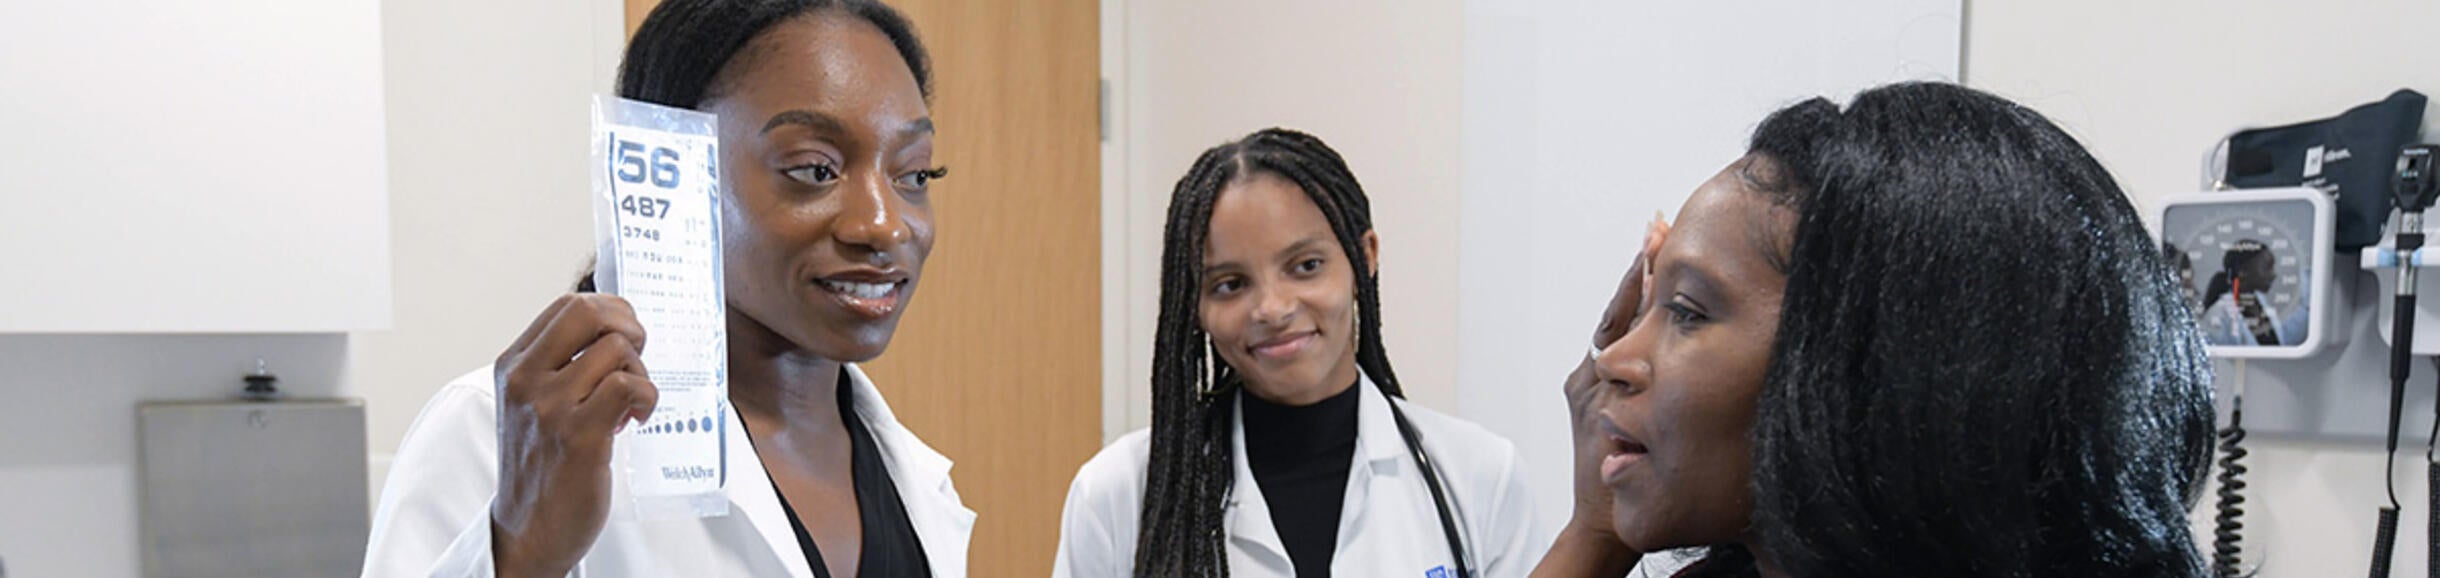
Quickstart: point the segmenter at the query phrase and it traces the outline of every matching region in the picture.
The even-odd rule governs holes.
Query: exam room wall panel
[[[2162,198],[2202,188],[2202,159],[2220,137],[2236,129],[2324,118],[2402,87],[2440,95],[2440,57],[2432,32],[2440,21],[2440,4],[2416,0],[2347,0],[2326,2],[2175,0],[2124,2],[2115,0],[1971,1],[1966,43],[1965,82],[2031,104],[2067,128],[2115,175],[2149,220],[2155,218]],[[2336,351],[2302,362],[2254,361],[2249,377],[2246,527],[2248,558],[2265,553],[2261,576],[2360,575],[2368,566],[2377,507],[2385,506],[2383,442],[2376,432],[2387,403],[2386,372],[2379,362],[2339,365]],[[2430,367],[2416,367],[2408,388],[2397,490],[2406,507],[2393,566],[2394,575],[2420,575],[2427,559],[2426,480],[2420,473],[2434,385]],[[2386,289],[2359,282],[2349,348],[2383,348],[2370,307]],[[2191,516],[2202,540],[2209,541],[2213,500],[2207,497]],[[2424,139],[2440,138],[2440,111],[2426,110]],[[2225,407],[2233,365],[2219,362],[2221,401]]]
[[[389,249],[383,293],[396,314],[388,328],[304,334],[15,334],[0,328],[0,396],[13,401],[0,425],[0,557],[12,577],[132,578],[139,575],[135,404],[141,400],[213,398],[232,394],[257,356],[265,357],[292,396],[358,396],[366,401],[372,491],[377,492],[398,439],[424,402],[446,380],[489,361],[541,306],[566,288],[591,250],[583,175],[586,95],[608,88],[622,38],[620,6],[596,0],[421,0],[359,4],[378,11],[378,30],[350,30],[348,41],[379,41],[366,70],[379,75],[380,149],[372,153],[389,168],[366,177],[386,186],[379,235]],[[121,18],[173,18],[185,9],[147,12],[126,6],[35,3],[0,10],[104,9]],[[153,274],[140,286],[146,298],[173,299],[197,282]],[[179,243],[156,229],[111,226],[97,232],[155,245]],[[191,184],[133,198],[209,197],[226,191]],[[75,64],[75,52],[0,50],[0,62],[28,56]],[[107,87],[115,69],[82,67],[69,80]],[[180,86],[163,85],[155,108],[187,102]],[[76,251],[53,243],[28,248],[9,241],[0,246],[9,251]],[[302,211],[276,214],[274,220],[307,222],[329,214]],[[273,157],[266,172],[287,179],[291,158]],[[219,10],[247,10],[261,2],[197,4]],[[131,40],[139,50],[171,50],[148,38]],[[87,256],[84,267],[119,267],[118,262]],[[11,104],[21,85],[12,78],[0,104]],[[18,283],[14,269],[0,269],[0,282]]]
[[[385,328],[392,320],[379,1],[231,0],[223,2],[135,1],[106,3],[0,2],[0,136],[0,301],[0,333],[342,332]]]

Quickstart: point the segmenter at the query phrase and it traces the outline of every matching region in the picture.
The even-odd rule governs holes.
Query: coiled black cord
[[[2427,538],[2427,574],[2433,578],[2440,578],[2440,540]],[[2430,516],[2427,536],[2440,537],[2440,492],[2428,492],[2434,513]],[[2427,464],[2427,475],[2430,488],[2440,488],[2440,463]]]
[[[2370,578],[2390,578],[2391,553],[2394,549],[2399,510],[2392,507],[2382,507],[2379,512],[2379,516],[2370,574]]]
[[[2241,571],[2242,531],[2245,499],[2241,492],[2247,487],[2244,476],[2248,470],[2241,461],[2250,453],[2241,444],[2247,435],[2241,424],[2242,412],[2242,398],[2238,398],[2232,406],[2229,426],[2218,433],[2221,455],[2219,462],[2217,498],[2213,548],[2213,575],[2220,578],[2239,578],[2252,575]],[[2435,466],[2434,473],[2440,476],[2440,466]],[[2436,518],[2433,523],[2440,524],[2440,518]]]

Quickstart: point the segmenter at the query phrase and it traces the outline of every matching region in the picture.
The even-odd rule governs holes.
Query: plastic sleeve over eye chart
[[[652,519],[720,516],[727,514],[726,484],[727,348],[719,226],[721,219],[714,115],[605,96],[593,97],[592,184],[598,258],[594,279],[597,290],[627,299],[648,336],[642,358],[659,401],[649,420],[626,427],[615,442],[613,498],[632,500],[638,517]]]

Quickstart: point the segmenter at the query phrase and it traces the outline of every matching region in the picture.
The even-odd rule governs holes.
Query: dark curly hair
[[[1816,97],[1770,114],[1751,137],[1750,187],[1798,214],[1786,254],[1771,256],[1788,276],[1776,340],[1752,427],[1752,546],[1713,546],[1692,576],[1752,575],[1757,553],[1791,576],[2200,577],[2206,569],[2184,516],[2207,470],[2213,422],[2209,366],[2197,327],[2160,252],[2117,183],[2076,140],[2032,109],[1952,83],[1907,83],[1864,91],[1845,108]]]

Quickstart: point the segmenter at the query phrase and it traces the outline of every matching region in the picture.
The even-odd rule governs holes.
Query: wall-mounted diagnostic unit
[[[2213,549],[2213,574],[2224,578],[2252,574],[2242,556],[2245,475],[2242,414],[2247,359],[2293,360],[2314,356],[2326,347],[2344,346],[2346,332],[2336,326],[2347,318],[2347,299],[2334,298],[2332,258],[2335,246],[2335,211],[2326,193],[2302,187],[2204,192],[2170,196],[2164,204],[2160,222],[2162,248],[2187,305],[2194,313],[2211,357],[2235,361],[2228,422],[2218,433],[2220,454]]]
[[[2333,307],[2343,307],[2347,300],[2331,298],[2334,216],[2328,196],[2309,187],[2196,193],[2172,196],[2165,203],[2161,218],[2162,244],[2190,308],[2194,309],[2212,357],[2292,359],[2312,356],[2326,346],[2344,343],[2345,332],[2333,329]]]

